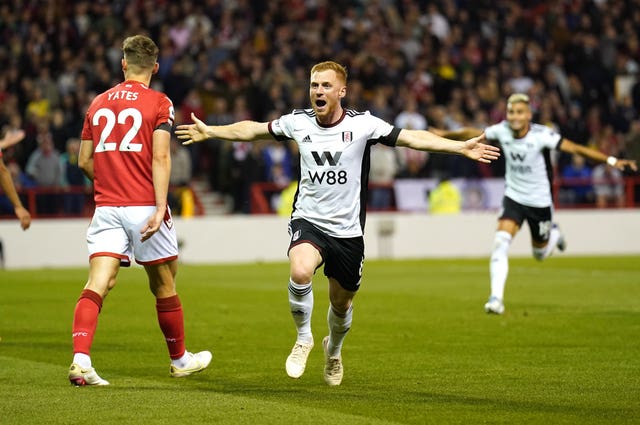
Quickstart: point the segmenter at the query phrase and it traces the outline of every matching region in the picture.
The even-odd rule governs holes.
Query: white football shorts
[[[161,228],[150,238],[144,242],[140,240],[142,235],[140,231],[145,225],[148,219],[156,210],[156,206],[133,206],[117,207],[104,206],[96,208],[87,232],[88,249],[90,258],[98,256],[108,256],[121,259],[121,266],[129,266],[133,257],[138,264],[149,265],[170,261],[178,257],[178,248],[176,232],[169,208],[168,207]]]

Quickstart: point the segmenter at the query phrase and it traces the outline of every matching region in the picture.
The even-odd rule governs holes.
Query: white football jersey
[[[513,133],[506,120],[485,129],[486,139],[498,141],[501,145],[502,155],[505,159],[505,195],[517,202],[524,205],[534,207],[548,207],[552,205],[551,186],[550,180],[552,175],[551,165],[549,159],[548,150],[557,148],[562,139],[561,135],[551,128],[543,125],[532,123],[528,132],[523,138],[519,139],[514,138]]]
[[[291,113],[283,116],[269,123],[269,129],[276,140],[283,141],[291,139],[298,144],[300,159],[300,177],[298,189],[293,206],[292,219],[303,218],[333,237],[346,238],[362,236],[365,223],[370,146],[378,142],[394,147],[400,130],[367,112],[358,112],[347,109],[339,121],[329,126],[323,126],[317,122],[315,112],[311,109],[296,109]]]

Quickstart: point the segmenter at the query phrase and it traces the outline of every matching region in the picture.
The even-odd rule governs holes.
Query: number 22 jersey
[[[153,143],[153,132],[158,129],[171,131],[174,120],[174,109],[171,100],[163,93],[156,91],[137,81],[124,81],[99,95],[93,100],[86,113],[81,136],[82,140],[92,141],[94,150],[94,194],[96,206],[140,206],[156,204],[152,175]]]

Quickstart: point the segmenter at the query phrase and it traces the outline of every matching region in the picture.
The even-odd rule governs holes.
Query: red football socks
[[[83,353],[89,355],[97,324],[98,316],[102,306],[102,297],[97,293],[93,291],[85,289],[82,292],[77,302],[74,313],[74,317],[72,331],[73,349],[74,353]]]
[[[185,353],[184,334],[184,325],[183,310],[178,295],[169,297],[156,299],[156,307],[159,325],[165,337],[171,360],[180,359]]]

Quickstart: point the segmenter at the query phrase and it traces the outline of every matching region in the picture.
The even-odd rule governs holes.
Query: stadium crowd
[[[160,46],[159,71],[151,85],[166,93],[174,103],[178,123],[187,122],[192,111],[209,124],[223,124],[245,119],[262,121],[290,112],[293,107],[307,104],[308,69],[319,60],[332,59],[348,67],[350,87],[344,106],[370,112],[402,127],[455,129],[463,126],[486,127],[504,118],[506,98],[515,91],[529,94],[538,122],[556,127],[564,136],[584,145],[592,145],[610,155],[640,160],[640,0],[559,0],[554,2],[527,0],[295,0],[117,1],[11,0],[0,4],[0,127],[25,129],[25,141],[2,152],[18,177],[36,186],[63,187],[69,176],[52,176],[55,162],[73,162],[73,155],[62,156],[71,140],[78,139],[86,108],[94,96],[122,80],[121,47],[124,37],[138,33],[148,34]],[[272,181],[284,186],[296,178],[295,147],[267,142],[256,145],[220,141],[188,146],[192,177],[208,181],[211,190],[233,196],[236,212],[247,212],[248,186],[255,181]],[[398,156],[382,152],[373,156],[374,166],[386,178],[449,176],[475,178],[502,176],[501,166],[484,166],[461,158],[435,154],[418,155],[398,148]],[[557,175],[572,165],[571,157],[556,157]],[[29,166],[38,160],[50,168]],[[59,171],[75,172],[68,164]],[[38,175],[38,170],[48,170],[47,175]]]

